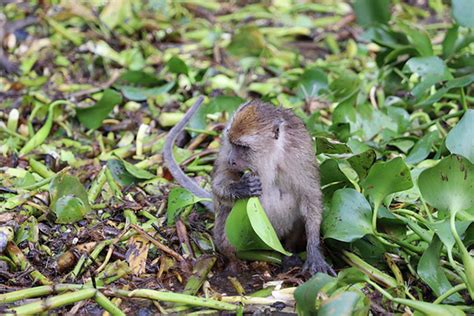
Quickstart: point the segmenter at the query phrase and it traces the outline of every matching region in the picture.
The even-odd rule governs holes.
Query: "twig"
[[[177,253],[173,250],[160,242],[153,237],[138,226],[134,224],[131,224],[131,227],[146,239],[156,246],[157,248],[175,258],[176,260],[181,261],[185,261],[184,257]]]

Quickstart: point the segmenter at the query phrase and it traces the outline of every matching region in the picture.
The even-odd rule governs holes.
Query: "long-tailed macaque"
[[[179,168],[172,156],[172,146],[177,135],[183,130],[185,125],[203,102],[201,97],[191,108],[180,123],[170,131],[164,150],[164,157],[170,171],[178,183],[200,197],[212,197],[214,203],[205,205],[215,212],[214,238],[219,251],[232,261],[236,259],[235,248],[228,242],[225,232],[225,222],[236,200],[249,197],[258,196],[265,211],[278,236],[288,250],[295,250],[306,243],[307,259],[303,269],[311,273],[322,272],[334,274],[333,270],[326,262],[320,248],[320,226],[322,215],[322,194],[320,188],[318,167],[313,150],[311,138],[302,121],[289,110],[278,108],[270,104],[255,100],[245,103],[238,108],[224,130],[221,147],[214,165],[212,180],[212,195],[201,188]]]

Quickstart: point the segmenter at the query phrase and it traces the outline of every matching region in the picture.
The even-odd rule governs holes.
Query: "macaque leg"
[[[314,198],[318,195],[313,195],[312,199],[308,198],[303,199],[301,207],[302,214],[305,221],[305,226],[307,234],[307,259],[303,269],[313,274],[320,272],[326,273],[330,275],[335,275],[335,273],[331,266],[327,263],[320,249],[320,227],[322,215],[322,210],[320,207],[321,203],[316,203],[320,199]]]

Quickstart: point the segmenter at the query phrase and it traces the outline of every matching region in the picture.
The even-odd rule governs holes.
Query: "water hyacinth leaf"
[[[434,56],[428,57],[414,57],[408,60],[406,64],[405,63],[405,68],[411,72],[416,74],[421,77],[421,81],[412,89],[411,93],[417,98],[421,97],[422,94],[429,89],[435,84],[440,82],[444,80],[449,80],[454,79],[450,72],[443,60],[438,57]]]
[[[449,252],[450,252],[455,244],[455,240],[450,228],[449,218],[439,222],[429,223],[428,225],[439,238]],[[472,222],[470,221],[456,221],[455,225],[457,233],[462,236]]]
[[[87,108],[77,109],[76,114],[81,124],[90,129],[94,129],[99,128],[102,124],[103,120],[107,117],[114,107],[122,102],[122,95],[119,93],[111,89],[106,89],[103,94],[100,100],[93,106]]]
[[[453,287],[448,280],[440,264],[440,257],[442,246],[442,241],[436,236],[432,241],[421,257],[417,267],[418,274],[425,283],[428,284],[435,294],[435,295],[439,296]],[[447,303],[455,303],[463,301],[459,294],[455,293],[449,297],[443,302]],[[454,245],[454,238],[453,243]]]
[[[387,24],[390,19],[391,14],[390,11],[390,0],[356,0],[353,5],[356,18],[358,24],[364,27],[374,26],[378,24]]]
[[[473,4],[471,0],[452,0],[452,13],[454,18],[459,25],[471,28],[474,28],[474,11]]]
[[[187,190],[183,188],[175,188],[170,191],[168,196],[167,213],[167,225],[173,225],[175,222],[176,216],[180,210],[186,207],[208,199],[204,198],[200,198],[196,196]]]
[[[339,183],[343,186],[349,184],[350,182],[346,175],[342,172],[336,159],[327,159],[321,164],[320,169],[320,180],[322,186],[326,186],[330,184],[335,184]]]
[[[351,153],[351,150],[346,144],[334,141],[324,137],[316,137],[315,143],[316,145],[316,153],[319,154],[342,154]]]
[[[360,180],[366,177],[370,168],[374,163],[376,159],[376,154],[374,150],[373,149],[369,149],[359,154],[353,156],[347,159],[347,160],[358,175]]]
[[[467,159],[474,165],[474,110],[468,109],[461,119],[456,125],[448,134],[446,140],[446,146],[452,154],[456,154],[462,156]]]
[[[120,90],[127,99],[133,101],[144,101],[148,98],[155,97],[168,92],[175,86],[175,82],[170,82],[158,87],[150,87],[152,88],[144,87],[130,86],[126,85],[120,86]]]
[[[111,159],[107,161],[107,168],[110,170],[113,177],[119,184],[123,186],[127,186],[136,182],[137,178],[136,178],[131,174],[128,172],[124,165],[122,161],[117,159]]]
[[[258,236],[266,245],[272,249],[277,251],[285,255],[291,255],[291,253],[287,252],[283,247],[264,210],[258,198],[257,197],[249,198],[247,205],[247,214],[253,229]]]
[[[180,58],[176,56],[173,56],[167,63],[168,70],[172,73],[177,74],[188,74],[188,68],[185,62]]]
[[[338,284],[354,284],[359,283],[366,282],[369,280],[368,276],[361,271],[354,267],[350,267],[343,270],[339,272],[337,277],[338,281]]]
[[[438,210],[454,212],[471,209],[474,205],[474,165],[470,163],[467,159],[454,155],[450,155],[442,160],[434,167],[424,170],[419,176],[418,181],[418,185],[421,193],[426,202]]]
[[[50,205],[57,218],[57,223],[72,223],[82,219],[91,209],[91,207],[88,200],[87,193],[80,181],[74,176],[72,176],[61,173],[56,176],[50,184],[49,191],[51,200]]]
[[[332,287],[336,287],[336,279],[324,273],[318,273],[310,279],[301,285],[295,290],[294,295],[296,302],[297,309],[300,315],[310,315],[316,312],[316,306],[318,294],[321,290],[326,289],[324,290],[329,291],[332,283]]]
[[[420,56],[433,56],[433,50],[432,46],[431,41],[426,31],[417,28],[416,26],[407,24],[400,21],[397,25],[407,36],[410,43],[418,52]]]
[[[127,161],[122,160],[123,165],[128,172],[134,177],[138,179],[142,179],[147,180],[151,179],[155,177],[156,176],[146,170],[142,169],[139,168],[132,164],[127,162]]]
[[[350,291],[340,293],[336,294],[323,302],[321,305],[317,315],[320,316],[330,316],[334,315],[347,316],[352,316],[356,310],[359,301],[363,301],[364,297],[362,293],[358,293]]]
[[[53,206],[52,209],[56,216],[56,223],[63,224],[70,224],[78,221],[83,219],[85,214],[88,212],[87,207],[82,200],[78,198],[71,195],[66,195],[59,198]]]
[[[248,199],[239,199],[234,205],[226,220],[225,227],[225,232],[230,244],[235,247],[236,251],[259,250],[270,250],[264,242],[257,237],[253,229],[247,214],[247,209]]]
[[[292,255],[284,249],[279,240],[266,214],[257,197],[246,199],[242,199],[236,202],[225,223],[225,229],[229,242],[239,251],[256,250],[260,249],[265,250],[274,250],[285,255]]]
[[[254,25],[247,25],[239,28],[233,36],[231,41],[227,49],[230,54],[237,56],[255,56],[257,57],[263,54],[267,49],[267,44],[263,35],[260,31],[258,27]]]
[[[313,98],[321,94],[328,89],[328,79],[326,74],[321,70],[317,68],[309,68],[304,71],[299,80],[297,84],[297,93],[299,97],[305,99],[309,98]]]
[[[375,206],[379,206],[384,198],[389,194],[410,189],[413,185],[410,172],[407,166],[401,157],[397,157],[387,162],[376,162],[371,168],[365,180],[360,183],[364,189],[364,191],[372,200]]]
[[[439,139],[439,133],[436,131],[432,131],[423,136],[415,145],[410,152],[405,161],[408,164],[416,164],[422,161],[427,158],[432,149],[433,144]]]
[[[163,83],[163,81],[158,79],[155,75],[143,71],[137,70],[130,70],[123,73],[116,82],[123,84],[127,83],[131,85],[136,85],[146,87],[150,87],[157,86]]]
[[[324,219],[322,225],[322,230],[324,238],[330,238],[346,242],[352,242],[361,238],[368,234],[372,234],[371,218],[372,212],[370,205],[363,195],[353,189],[347,188],[338,190],[333,194],[331,206],[324,214]]]

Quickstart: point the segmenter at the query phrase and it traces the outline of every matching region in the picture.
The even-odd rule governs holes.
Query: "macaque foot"
[[[314,260],[307,260],[304,265],[303,268],[303,272],[306,273],[313,275],[319,272],[325,273],[332,276],[336,276],[336,274],[332,267],[322,258]]]
[[[252,173],[246,173],[241,177],[240,181],[235,184],[233,188],[234,194],[237,198],[243,198],[256,196],[260,196],[262,193],[262,185],[259,177]]]

